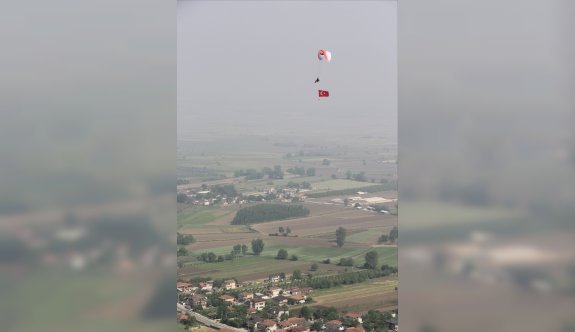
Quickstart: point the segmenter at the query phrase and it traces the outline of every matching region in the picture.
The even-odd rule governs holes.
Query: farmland
[[[397,199],[396,182],[395,146],[376,137],[365,135],[356,139],[355,144],[361,144],[362,148],[353,150],[342,140],[321,140],[316,137],[244,136],[236,140],[203,138],[202,142],[180,142],[178,154],[178,177],[186,182],[178,187],[179,191],[195,192],[209,189],[216,185],[232,184],[237,192],[246,196],[262,193],[278,193],[289,186],[306,184],[306,190],[296,193],[296,202],[309,211],[309,215],[280,220],[249,221],[242,225],[232,225],[238,210],[263,203],[243,200],[225,204],[178,204],[178,233],[193,235],[195,242],[185,245],[188,254],[179,257],[178,279],[186,280],[198,277],[216,279],[235,279],[242,283],[258,283],[274,273],[284,273],[289,276],[297,269],[310,278],[331,277],[347,271],[362,271],[366,253],[374,250],[378,255],[378,269],[384,264],[397,267],[397,246],[393,244],[378,245],[378,238],[398,224],[396,215],[385,214],[350,204],[346,206],[340,202],[347,197],[383,197],[389,199]],[[361,311],[375,308],[387,310],[397,307],[396,276],[392,275],[358,283],[313,291],[314,306],[333,306]],[[278,167],[284,172],[281,178],[266,177],[248,180],[246,176],[238,176],[240,170],[252,169],[256,171]],[[335,230],[339,227],[345,228],[347,235],[343,246],[337,247]],[[265,245],[258,256],[252,252],[251,242],[256,239],[262,239]],[[286,171],[295,167],[314,170],[315,174],[294,175]],[[248,252],[233,256],[229,253],[237,244],[248,246]],[[280,249],[286,250],[289,256],[297,256],[297,260],[275,259]],[[208,252],[220,257],[220,261],[202,261],[199,256]],[[353,258],[353,266],[337,266],[341,258]],[[352,175],[363,174],[364,178],[357,182]],[[287,200],[283,199],[280,204],[291,204],[292,196]],[[280,234],[289,227],[289,234]],[[317,264],[317,269],[311,270],[312,264]],[[370,191],[366,195],[356,191]]]
[[[345,285],[341,287],[315,291],[313,298],[315,302],[313,306],[332,306],[349,311],[366,311],[370,309],[382,309],[389,310],[397,307],[397,296],[395,289],[397,282],[397,278],[382,278],[362,283],[350,285]],[[345,296],[341,296],[342,292]]]

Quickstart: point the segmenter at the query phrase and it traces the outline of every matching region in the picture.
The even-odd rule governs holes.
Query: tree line
[[[397,226],[395,226],[390,230],[389,234],[383,234],[379,237],[378,242],[379,243],[385,243],[389,242],[393,243],[397,240],[398,236],[398,230]]]
[[[246,180],[255,180],[264,178],[266,175],[270,179],[283,179],[284,173],[280,165],[276,165],[272,168],[268,167],[263,167],[260,172],[255,169],[238,170],[234,171],[234,177],[240,177],[244,176]]]
[[[269,204],[259,204],[254,206],[242,208],[236,214],[232,222],[233,225],[242,225],[277,220],[281,220],[290,218],[305,217],[309,215],[309,209],[308,209],[302,205]]]

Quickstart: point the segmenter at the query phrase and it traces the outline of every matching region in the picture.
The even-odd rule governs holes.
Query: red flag
[[[323,90],[318,90],[319,96],[320,97],[329,97],[329,91]]]

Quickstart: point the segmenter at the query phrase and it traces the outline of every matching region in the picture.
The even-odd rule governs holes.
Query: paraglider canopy
[[[318,59],[321,60],[325,60],[329,63],[331,59],[331,52],[321,49],[318,52]]]

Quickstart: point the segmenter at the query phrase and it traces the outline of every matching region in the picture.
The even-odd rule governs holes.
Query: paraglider
[[[321,62],[321,60],[325,60],[329,63],[331,60],[331,52],[321,49],[318,52],[318,58]]]
[[[315,81],[313,82],[316,84],[320,82],[321,70],[321,62],[324,61],[327,63],[331,63],[331,52],[323,49],[320,49],[317,54],[318,60],[318,68],[317,77]],[[318,99],[319,101],[319,97],[328,97],[329,95],[329,91],[320,89],[318,91]],[[317,87],[321,88],[321,85]]]

